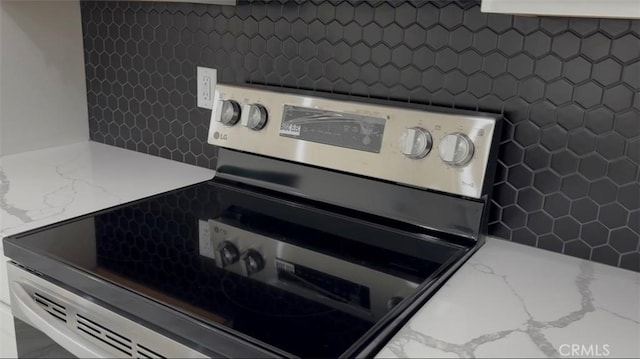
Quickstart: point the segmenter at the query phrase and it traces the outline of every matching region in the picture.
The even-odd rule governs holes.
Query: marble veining
[[[581,357],[607,354],[612,357],[640,357],[640,277],[638,273],[491,238],[395,336],[377,356],[384,357],[572,357],[571,345],[579,345]]]
[[[7,235],[53,223],[70,218],[210,179],[214,177],[214,171],[93,142],[84,142],[76,144],[7,156],[0,158],[0,235]]]
[[[7,177],[4,173],[0,167],[0,207],[10,215],[15,217],[24,223],[28,223],[34,220],[29,215],[25,210],[15,207],[7,202],[6,197],[9,192],[10,188],[10,183]]]

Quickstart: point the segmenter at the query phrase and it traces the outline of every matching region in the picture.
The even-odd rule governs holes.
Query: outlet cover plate
[[[216,69],[197,66],[197,106],[201,108],[212,109],[213,107],[213,97],[217,81],[217,73]]]

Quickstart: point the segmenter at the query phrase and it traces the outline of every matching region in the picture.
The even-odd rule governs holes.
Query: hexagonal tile
[[[560,79],[547,85],[545,95],[548,99],[556,105],[561,105],[570,101],[573,95],[573,86],[563,79]]]
[[[625,147],[625,140],[622,136],[615,132],[611,133],[608,133],[598,137],[597,142],[596,151],[605,158],[611,160],[620,157],[624,155]]]
[[[539,57],[549,52],[551,48],[551,38],[541,31],[537,31],[525,37],[524,50],[534,57]]]
[[[542,98],[544,93],[545,84],[538,78],[533,77],[528,79],[521,82],[519,89],[520,96],[528,102],[532,103]]]
[[[490,76],[494,77],[499,75],[505,72],[507,68],[507,59],[502,55],[498,53],[494,53],[489,55],[484,58],[482,67],[484,71]]]
[[[613,19],[600,19],[600,29],[604,32],[608,34],[613,37],[616,37],[621,34],[629,30],[631,25],[629,20]]]
[[[639,236],[627,228],[620,228],[611,231],[609,243],[614,249],[620,253],[623,253],[635,251],[638,249],[638,244],[640,240]]]
[[[536,246],[537,241],[537,237],[532,231],[525,227],[524,228],[520,228],[513,231],[511,238],[512,241],[523,244],[532,246]]]
[[[574,91],[574,100],[586,108],[592,107],[600,103],[602,99],[602,92],[603,92],[601,87],[592,82],[587,83],[576,87]]]
[[[498,49],[507,55],[510,56],[514,55],[519,52],[522,51],[524,43],[524,37],[518,32],[514,30],[510,30],[505,33],[499,36],[498,45]]]
[[[520,163],[522,161],[524,152],[521,146],[519,146],[516,142],[511,141],[505,144],[504,144],[499,147],[499,157],[501,161],[507,165],[512,165]]]
[[[443,86],[444,82],[444,74],[434,68],[431,68],[423,73],[422,80],[422,85],[430,91],[435,91]]]
[[[407,47],[403,45],[397,47],[392,50],[392,61],[397,67],[402,68],[408,66],[412,61],[413,54],[411,50]]]
[[[551,232],[553,223],[553,219],[543,211],[538,211],[532,213],[528,215],[527,226],[535,233],[539,235]]]
[[[575,35],[569,32],[567,32],[557,36],[553,38],[552,51],[559,56],[564,59],[568,59],[575,56],[579,53],[580,39]]]
[[[418,7],[417,12],[417,23],[427,29],[437,24],[439,20],[439,16],[440,10],[433,4],[427,4],[424,6]]]
[[[516,77],[518,79],[522,79],[531,75],[533,71],[534,63],[533,59],[525,54],[519,54],[509,59],[508,68],[509,73]]]
[[[605,244],[607,242],[609,231],[607,228],[600,223],[596,221],[585,224],[582,226],[581,233],[581,238],[589,245],[593,247]]]
[[[578,174],[574,174],[567,177],[563,178],[561,186],[561,190],[563,194],[572,199],[576,199],[584,196],[588,194],[589,188],[589,182],[582,176]]]
[[[538,237],[538,246],[539,248],[553,251],[558,252],[562,252],[564,246],[563,241],[553,234],[548,234]]]
[[[608,172],[607,170],[608,177],[612,179],[616,184],[623,185],[635,181],[637,177],[638,170],[638,166],[628,159],[622,158],[623,159],[616,160],[609,163]]]
[[[600,204],[606,204],[611,202],[615,200],[617,193],[617,189],[616,185],[606,178],[604,178],[590,184],[589,191],[589,196],[595,201]]]
[[[620,203],[629,210],[634,210],[640,208],[640,185],[637,181],[623,186],[619,188],[618,194],[617,198],[619,203]]]
[[[525,188],[517,192],[517,202],[518,206],[525,210],[529,212],[541,209],[543,202],[543,197],[541,193],[532,188]]]
[[[572,218],[568,216],[554,220],[553,233],[563,240],[569,240],[574,239],[579,237],[580,231],[580,224]]]
[[[616,203],[611,203],[601,207],[598,216],[598,220],[607,227],[612,229],[623,226],[626,224],[628,212],[625,208],[620,205]]]
[[[426,43],[426,30],[417,24],[414,24],[404,29],[404,43],[413,49],[417,48],[422,45]]]
[[[613,126],[613,112],[604,107],[600,107],[593,110],[587,112],[586,117],[585,124],[587,128],[596,134],[601,134],[611,130]]]
[[[550,153],[541,147],[530,147],[525,152],[524,163],[530,168],[534,170],[542,169],[547,167],[551,156]]]
[[[525,225],[526,221],[526,213],[520,208],[516,206],[512,205],[513,206],[508,206],[503,208],[502,221],[508,228],[513,229],[519,228]]]
[[[390,4],[382,4],[378,7],[377,7],[374,15],[374,19],[375,23],[381,26],[386,26],[390,24],[394,21],[394,11]]]
[[[540,25],[540,19],[537,17],[523,17],[515,16],[513,19],[513,25],[516,30],[523,34],[527,35],[539,29]]]
[[[640,46],[638,46],[640,39],[633,34],[630,33],[620,38],[615,40],[611,49],[611,53],[618,59],[623,62],[627,62],[636,59],[640,58]]]
[[[543,207],[544,211],[553,217],[560,217],[569,213],[570,205],[571,202],[563,194],[559,193],[555,193],[545,197]]]
[[[455,95],[462,93],[466,90],[467,86],[467,77],[463,75],[460,71],[454,70],[445,75],[445,80],[444,84],[446,89],[451,93]]]
[[[536,75],[547,81],[551,80],[560,76],[562,69],[562,61],[555,56],[551,55],[543,57],[536,62],[535,71]]]
[[[496,203],[501,207],[504,207],[515,203],[516,194],[516,190],[508,183],[503,183],[496,186],[492,200]]]
[[[571,209],[570,213],[572,217],[583,223],[589,222],[595,220],[598,215],[598,205],[589,198],[578,199],[571,204]]]
[[[475,96],[479,98],[484,96],[490,93],[491,89],[492,83],[491,79],[486,75],[480,73],[474,75],[469,78],[468,87],[469,92]]]
[[[607,167],[607,161],[603,158],[596,154],[592,154],[585,157],[580,160],[578,169],[579,173],[588,179],[592,180],[600,178],[605,176]]]
[[[564,253],[572,256],[581,258],[585,259],[589,259],[591,255],[591,248],[584,241],[580,240],[576,240],[565,243],[564,248]]]
[[[568,144],[568,148],[578,155],[583,155],[593,151],[595,149],[596,137],[591,133],[585,130],[577,130],[579,131],[572,132],[569,136]]]
[[[500,76],[493,81],[493,93],[501,99],[504,100],[508,99],[516,95],[517,91],[517,86],[518,84],[516,79],[509,75],[504,75]]]
[[[577,170],[579,161],[577,156],[570,152],[571,151],[564,150],[552,154],[551,158],[550,167],[556,172],[561,175],[567,175],[573,173]]]
[[[455,68],[457,64],[458,60],[458,55],[450,49],[448,48],[443,50],[436,53],[436,66],[445,72],[447,72]]]
[[[582,57],[577,57],[566,62],[563,71],[563,75],[568,79],[574,83],[580,83],[590,78],[591,68],[592,64],[587,60]]]
[[[525,166],[519,165],[509,169],[508,174],[508,182],[513,186],[518,189],[530,186],[532,182],[533,177],[533,173],[528,169]]]
[[[631,64],[624,66],[622,76],[622,80],[626,83],[632,88],[636,88],[640,87],[640,60]]]
[[[451,4],[440,9],[440,23],[447,28],[451,29],[462,23],[463,13],[462,9],[455,4]]]
[[[609,50],[611,46],[611,41],[606,37],[599,33],[597,33],[582,40],[581,53],[588,57],[590,59],[594,61],[598,61],[603,58],[609,55]]]
[[[622,65],[610,58],[608,58],[594,65],[593,70],[592,77],[601,84],[606,86],[616,82],[620,80],[621,75],[622,71]]]
[[[640,234],[640,209],[636,209],[629,212],[629,216],[627,224],[627,226],[637,233]]]
[[[439,49],[447,45],[448,41],[449,32],[442,26],[438,25],[428,30],[427,35],[427,45],[435,49]]]
[[[611,88],[607,88],[604,93],[603,104],[612,109],[616,111],[622,111],[631,108],[633,100],[634,92],[625,85],[620,84]]]
[[[640,113],[632,110],[622,113],[616,113],[615,118],[615,130],[624,137],[628,139],[633,138],[637,138],[640,134]]]
[[[473,34],[467,29],[463,27],[458,27],[458,28],[450,32],[449,37],[449,47],[459,52],[468,48],[471,46],[473,38]]]
[[[459,57],[459,61],[458,66],[460,70],[464,73],[468,75],[472,74],[480,70],[482,65],[482,57],[473,50],[469,50],[462,53]]]
[[[493,50],[497,47],[497,41],[498,37],[494,32],[486,28],[479,31],[474,34],[473,44],[476,50],[482,53],[487,53]]]
[[[627,142],[626,155],[631,160],[636,163],[640,163],[640,139],[636,138],[635,140],[630,140]]]
[[[617,266],[620,258],[619,254],[610,247],[608,246],[601,246],[603,247],[594,248],[592,251],[591,260],[602,263],[610,265]]]
[[[551,171],[549,170],[545,170],[535,173],[534,178],[534,188],[544,194],[549,194],[554,192],[560,189],[561,181],[560,177]]]
[[[557,120],[558,124],[567,130],[571,130],[580,127],[583,123],[584,110],[579,106],[575,104],[568,104],[562,106],[558,108],[557,113]]]
[[[382,41],[383,30],[381,26],[375,23],[370,23],[364,27],[363,32],[363,42],[369,46],[373,46]]]
[[[421,79],[420,72],[416,68],[412,67],[407,67],[401,71],[401,83],[405,86],[410,89],[414,89],[420,85]],[[372,64],[367,64],[372,67]]]
[[[636,272],[640,271],[640,253],[636,252],[634,253],[630,253],[624,254],[620,256],[620,267],[631,270]]]

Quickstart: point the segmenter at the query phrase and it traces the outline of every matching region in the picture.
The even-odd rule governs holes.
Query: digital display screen
[[[289,105],[285,105],[281,124],[279,132],[280,136],[293,138],[346,148],[376,153],[381,152],[382,140],[386,122],[384,118],[322,110]]]

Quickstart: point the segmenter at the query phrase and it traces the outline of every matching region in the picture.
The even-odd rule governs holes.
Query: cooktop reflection
[[[412,227],[399,228],[381,219],[261,190],[222,183],[209,182],[126,205],[21,238],[22,243],[90,273],[173,308],[209,325],[243,335],[297,356],[337,357],[427,281],[440,269],[463,255],[467,248],[438,240]]]

